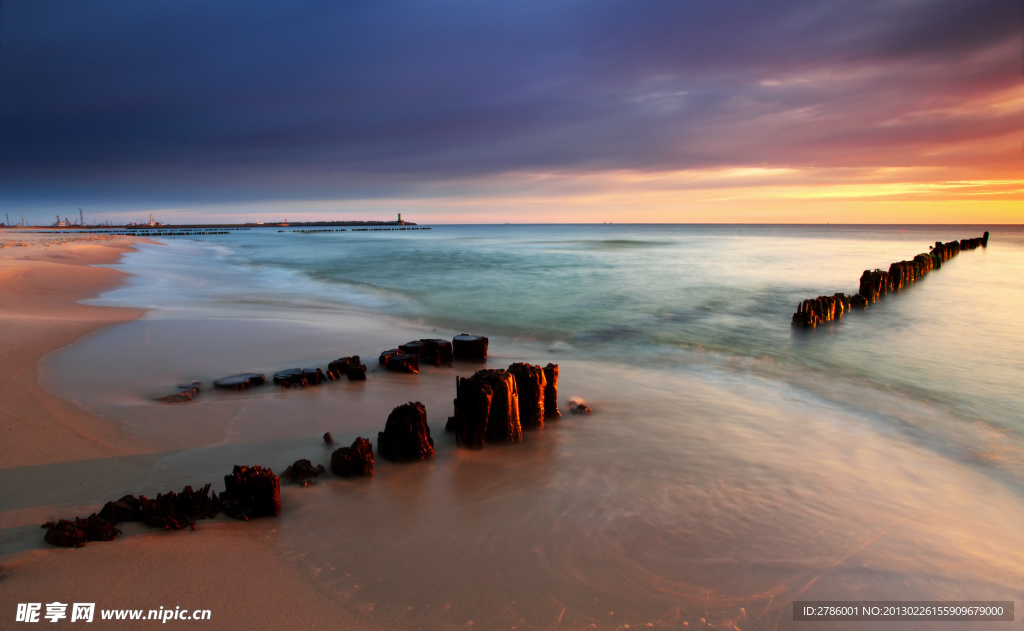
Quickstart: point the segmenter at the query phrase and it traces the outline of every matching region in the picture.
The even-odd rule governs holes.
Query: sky
[[[1024,5],[1015,0],[544,0],[488,1],[190,0],[0,0],[0,214],[46,224],[84,209],[87,222],[156,220],[172,223],[272,220],[392,219],[397,212],[419,223],[655,222],[798,223],[1024,223]]]

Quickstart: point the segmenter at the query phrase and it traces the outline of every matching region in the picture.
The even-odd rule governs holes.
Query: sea
[[[165,450],[145,480],[127,480],[98,503],[127,492],[152,494],[221,479],[236,464],[262,464],[280,472],[298,457],[329,465],[326,430],[341,444],[382,431],[389,409],[408,401],[424,401],[437,454],[430,462],[399,465],[380,460],[374,480],[325,479],[310,488],[282,485],[283,516],[253,522],[253,536],[266,537],[332,603],[376,627],[440,629],[847,628],[849,622],[794,622],[794,603],[840,601],[1013,603],[1024,582],[1024,227],[1001,225],[430,225],[429,229],[305,232],[293,226],[145,243],[113,267],[131,273],[125,284],[90,303],[147,308],[146,317],[94,333],[45,361],[42,375],[50,388]],[[379,370],[377,354],[414,338],[449,338],[463,332],[490,338],[489,369],[520,361],[560,364],[559,418],[515,444],[465,450],[444,429],[459,377],[482,368],[468,362],[403,376]],[[861,273],[924,253],[936,242],[979,237],[990,231],[988,247],[964,251],[910,286],[815,329],[794,328],[790,318],[802,299],[856,291]],[[210,381],[230,373],[318,366],[357,353],[369,369],[367,383],[336,381],[309,390],[268,387],[241,393],[204,390],[194,402],[171,406],[153,401],[179,382]],[[592,414],[571,414],[570,401],[592,407]],[[955,628],[990,628],[985,621],[960,621]],[[948,622],[924,621],[913,627],[951,629]]]

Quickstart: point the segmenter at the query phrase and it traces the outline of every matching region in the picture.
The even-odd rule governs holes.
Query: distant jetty
[[[890,264],[888,272],[880,269],[864,271],[860,280],[859,293],[849,297],[842,293],[805,300],[801,302],[792,317],[792,325],[806,328],[814,328],[822,323],[841,319],[845,313],[855,308],[866,308],[885,294],[902,289],[934,269],[939,269],[943,263],[964,250],[971,250],[981,247],[987,247],[990,232],[986,231],[982,237],[966,239],[944,243],[938,242],[930,248],[930,252],[919,254],[909,261],[906,260]]]
[[[150,224],[131,224],[120,226],[101,225],[89,226],[78,225],[71,227],[34,227],[16,228],[19,233],[52,234],[102,234],[106,235],[154,237],[223,235],[235,232],[273,228],[280,232],[317,233],[326,232],[404,230],[430,230],[430,227],[420,227],[415,222],[399,221],[342,221],[286,222],[229,224],[199,224],[183,225],[154,223]]]

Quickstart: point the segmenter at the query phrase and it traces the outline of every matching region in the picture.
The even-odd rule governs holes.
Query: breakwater
[[[806,328],[814,328],[823,323],[840,319],[854,308],[864,309],[887,293],[898,291],[919,279],[932,270],[939,269],[943,263],[964,250],[971,250],[981,247],[987,247],[989,234],[987,230],[983,236],[944,243],[936,242],[929,252],[916,255],[913,259],[891,263],[888,270],[865,270],[860,279],[858,293],[852,296],[841,293],[804,300],[798,306],[792,318],[792,325]]]

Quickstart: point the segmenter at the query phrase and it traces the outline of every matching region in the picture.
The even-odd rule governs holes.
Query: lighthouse
[[[401,217],[401,213],[397,213],[397,221],[396,223],[400,225],[404,225]]]

